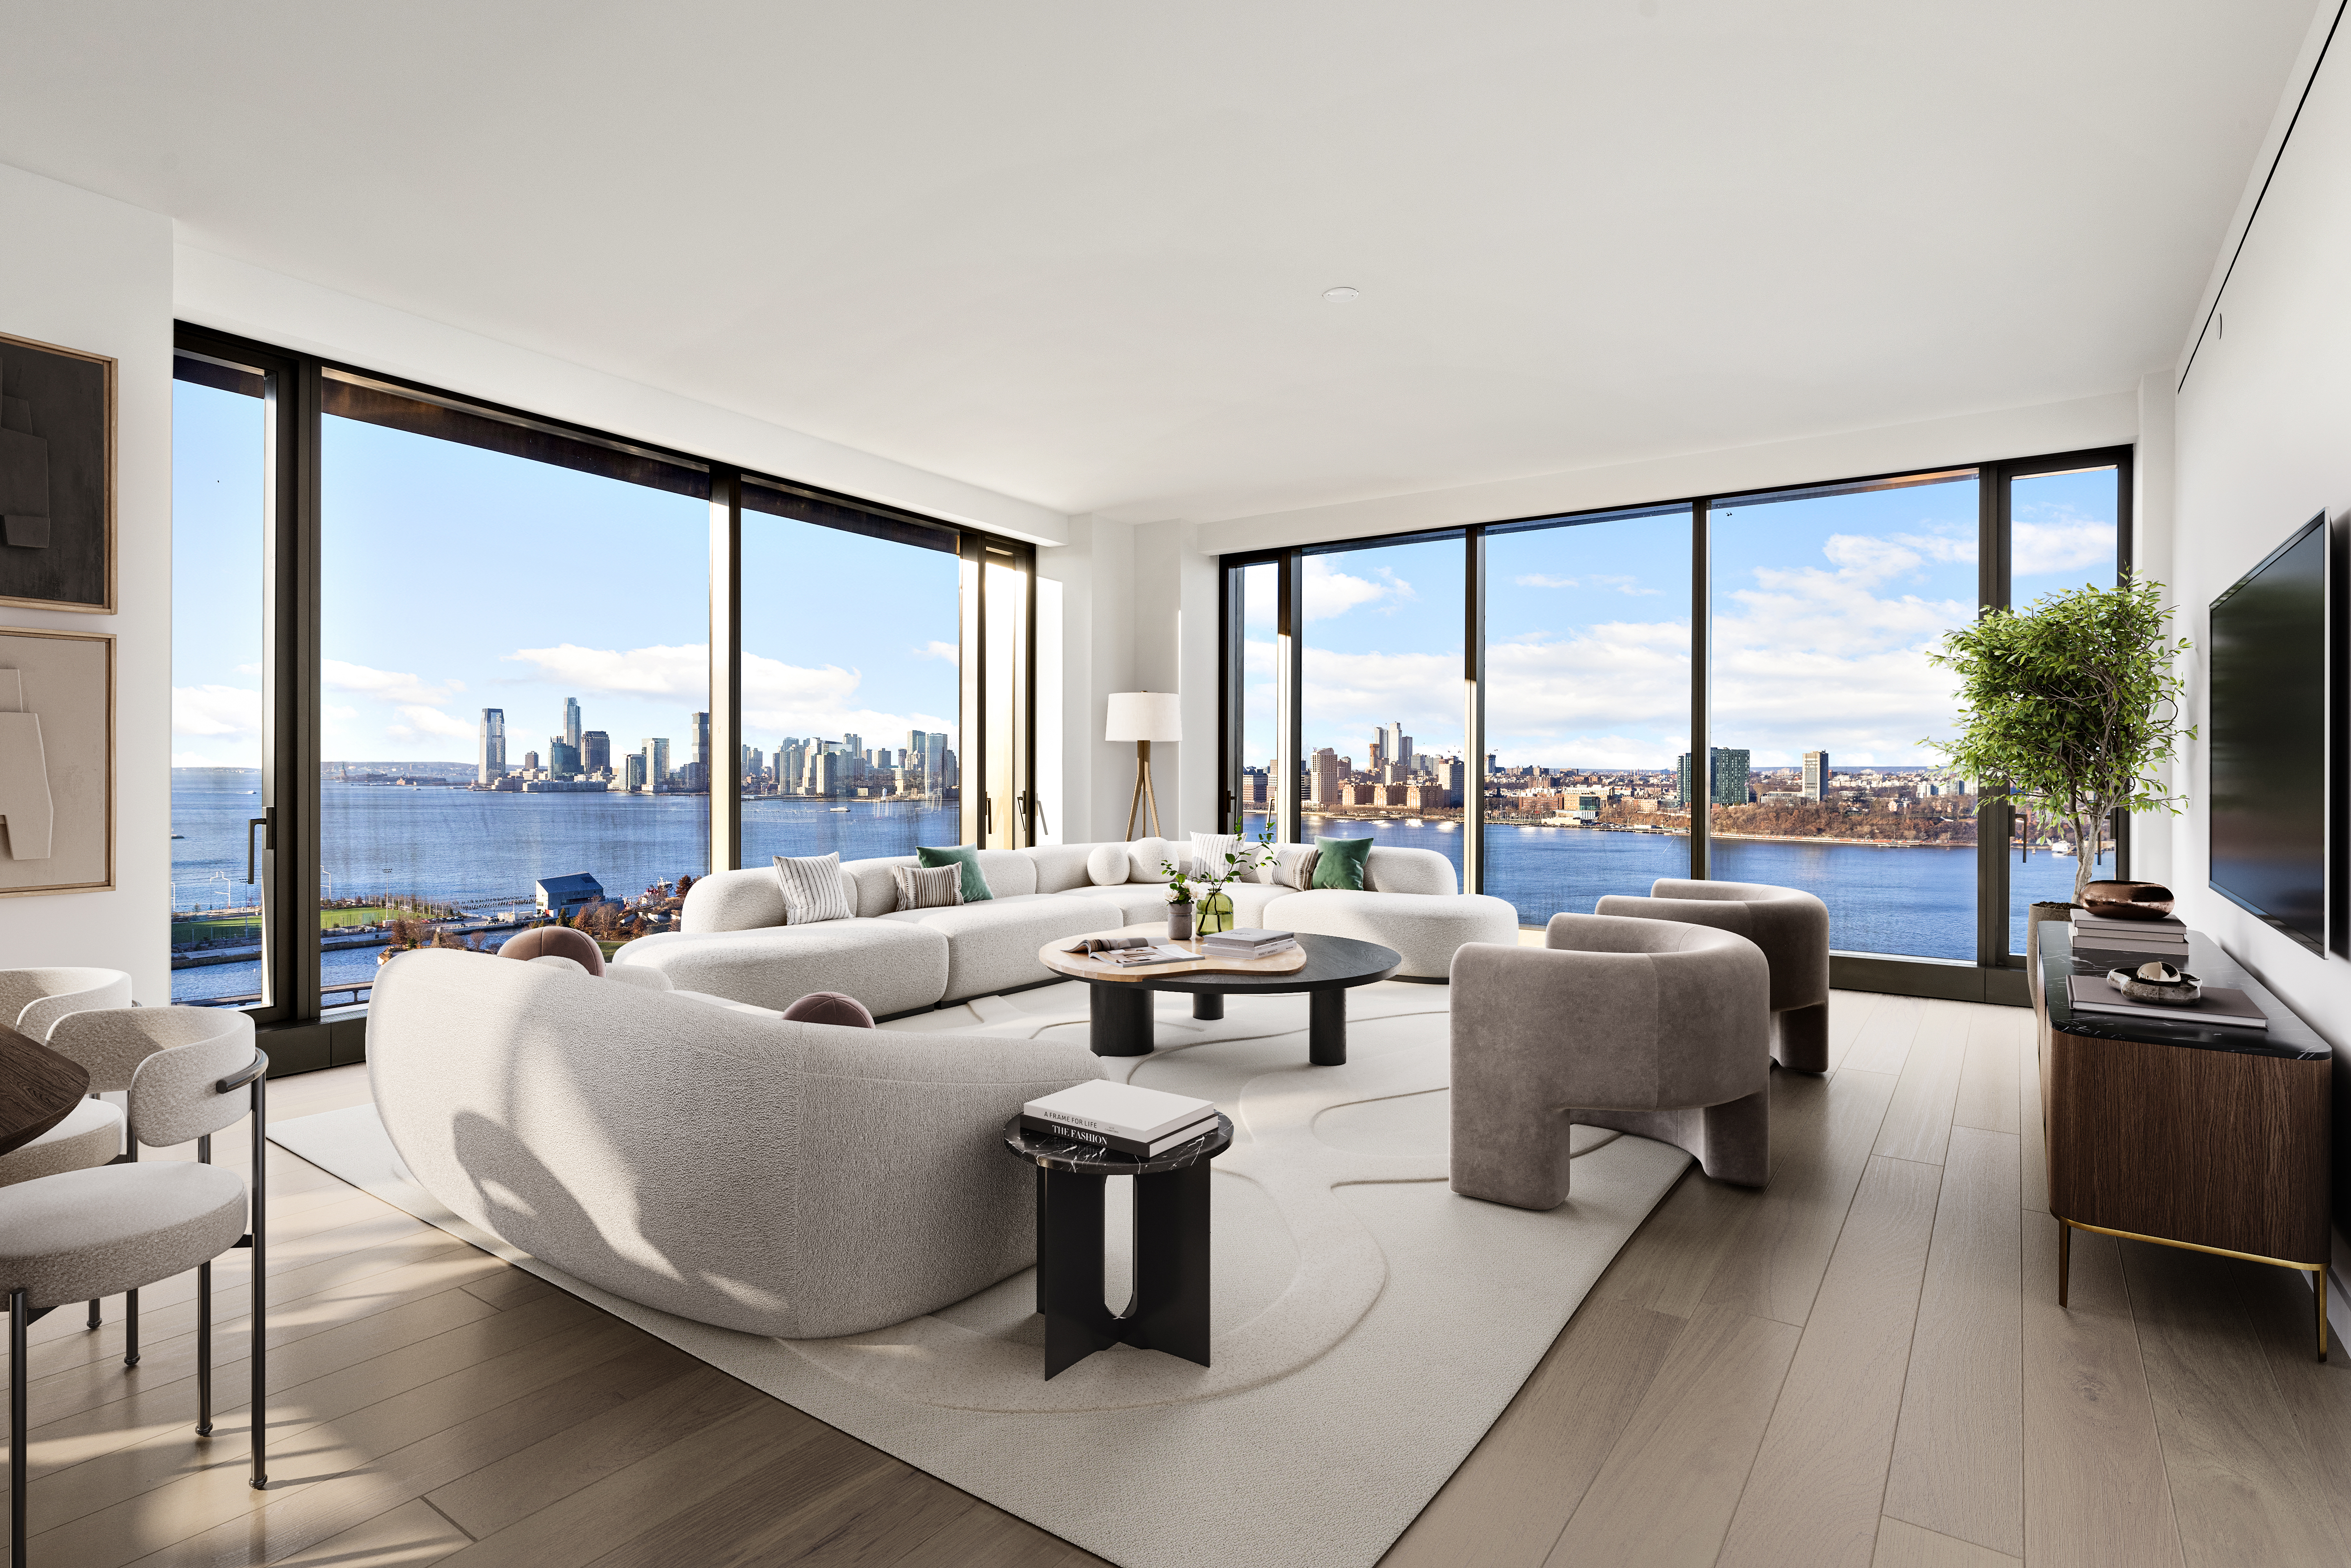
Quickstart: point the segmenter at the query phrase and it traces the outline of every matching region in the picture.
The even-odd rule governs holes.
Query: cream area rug
[[[1104,1061],[1113,1077],[1212,1100],[1235,1121],[1236,1143],[1212,1167],[1212,1366],[1121,1345],[1044,1381],[1032,1270],[936,1313],[872,1333],[824,1341],[783,1341],[721,1330],[654,1312],[571,1279],[455,1218],[408,1178],[370,1105],[277,1124],[270,1136],[301,1157],[629,1321],[831,1425],[1113,1562],[1138,1568],[1374,1564],[1494,1422],[1598,1276],[1688,1162],[1682,1151],[1633,1136],[1576,1128],[1572,1200],[1541,1215],[1457,1197],[1447,1189],[1447,988],[1391,983],[1350,991],[1350,1062],[1335,1069],[1307,1064],[1305,998],[1229,998],[1224,1021],[1193,1021],[1186,997],[1161,998],[1154,1056]],[[1085,1040],[1086,989],[1076,983],[959,1006],[884,1028]],[[1106,1300],[1124,1301],[1129,1210],[1115,1181],[1106,1207]]]

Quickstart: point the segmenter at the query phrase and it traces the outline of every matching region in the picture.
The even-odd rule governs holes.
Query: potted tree
[[[1924,743],[1977,781],[1980,811],[2001,783],[2008,801],[2057,822],[2074,853],[2075,876],[2072,904],[2034,904],[2031,921],[2068,918],[2094,875],[2099,837],[2116,811],[2179,810],[2185,797],[2169,792],[2153,773],[2194,730],[2181,724],[2183,686],[2173,667],[2191,643],[2169,637],[2159,582],[2137,580],[2116,589],[2083,588],[2044,596],[2022,612],[1990,610],[1976,622],[1949,632],[1929,661],[1958,674],[1957,737]],[[2028,929],[2028,953],[2038,952]]]

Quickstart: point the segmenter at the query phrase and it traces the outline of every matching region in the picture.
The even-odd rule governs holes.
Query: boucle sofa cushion
[[[1029,851],[983,850],[977,851],[977,862],[987,882],[991,894],[998,897],[1036,894],[1040,891],[1037,863]]]
[[[855,919],[717,934],[664,933],[640,938],[616,952],[612,966],[647,965],[664,971],[676,989],[705,992],[778,1011],[814,989],[830,989],[850,994],[880,1018],[927,1006],[941,998],[948,974],[947,942],[940,934],[887,919]]]
[[[1089,885],[1092,880],[1088,866],[1094,845],[1037,845],[1022,852],[1035,868],[1037,882],[1034,891],[1042,894],[1051,894]]]
[[[1082,899],[1117,909],[1120,918],[1101,928],[1108,931],[1122,925],[1163,923],[1169,919],[1165,884],[1123,884],[1110,886],[1092,886],[1049,896],[1063,899]]]
[[[1516,907],[1501,899],[1486,895],[1431,896],[1389,893],[1316,890],[1285,894],[1269,903],[1259,919],[1264,927],[1357,939],[1387,946],[1401,955],[1400,976],[1435,980],[1448,976],[1453,955],[1463,944],[1472,942],[1513,945],[1519,940]]]
[[[942,999],[955,1000],[1046,980],[1053,977],[1037,957],[1039,948],[1058,938],[1117,928],[1123,922],[1116,907],[1094,898],[1067,894],[1051,895],[1013,895],[956,908],[911,911],[884,917],[879,924],[906,924],[944,939],[948,950],[948,970]]]
[[[771,868],[764,867],[753,870],[715,872],[697,880],[687,894],[681,915],[680,930],[686,933],[716,933],[780,926],[785,923],[785,909],[780,887]]]
[[[855,914],[862,918],[873,918],[892,912],[895,907],[894,869],[919,866],[918,857],[911,854],[847,862],[842,866],[843,874],[853,884]]]
[[[1086,866],[1089,881],[1094,886],[1115,886],[1126,883],[1130,879],[1129,845],[1122,841],[1096,844],[1088,853]]]
[[[1374,844],[1365,861],[1365,887],[1373,892],[1444,896],[1460,892],[1458,875],[1452,862],[1446,855],[1432,850]]]

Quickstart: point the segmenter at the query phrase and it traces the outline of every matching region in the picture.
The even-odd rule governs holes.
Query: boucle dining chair
[[[129,1008],[132,1001],[131,977],[121,971],[97,967],[61,967],[0,968],[0,1025],[7,1025],[37,1041],[44,1041],[57,1019],[72,1012],[99,1009]]]
[[[27,1333],[31,1322],[65,1302],[135,1291],[194,1268],[198,1277],[196,1342],[199,1436],[212,1432],[212,1260],[241,1246],[252,1249],[251,1419],[254,1488],[266,1487],[265,1129],[266,1057],[256,1047],[249,1016],[224,1009],[220,1016],[240,1027],[221,1028],[204,1040],[154,1052],[139,1064],[129,1090],[130,1130],[136,1145],[159,1148],[196,1141],[197,1159],[121,1164],[60,1174],[0,1189],[0,1286],[9,1301],[11,1563],[23,1568],[26,1559],[27,1461]],[[249,1207],[246,1184],[235,1172],[210,1163],[212,1135],[250,1114],[254,1176]]]
[[[155,1052],[228,1036],[252,1040],[250,1017],[235,1009],[183,1007],[147,1009],[125,1005],[71,1012],[59,1018],[48,1029],[46,1045],[86,1070],[92,1095],[41,1136],[0,1157],[0,1186],[138,1157],[138,1142],[124,1137],[123,1110],[94,1096],[102,1092],[129,1091],[138,1068]],[[137,1292],[126,1297],[125,1365],[137,1365],[140,1358]],[[87,1326],[94,1331],[102,1323],[99,1301],[89,1301]]]

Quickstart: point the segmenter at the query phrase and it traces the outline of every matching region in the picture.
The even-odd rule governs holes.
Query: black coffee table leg
[[[1196,993],[1193,1001],[1193,1016],[1195,1019],[1211,1021],[1222,1019],[1225,1016],[1225,998],[1223,993]]]
[[[1103,1304],[1103,1212],[1105,1177],[1050,1170],[1040,1166],[1037,1197],[1038,1267],[1038,1310],[1046,1319],[1045,1375],[1048,1379],[1095,1352],[1119,1343],[1121,1325]]]
[[[1150,1054],[1155,1048],[1153,995],[1148,988],[1130,982],[1102,982],[1090,984],[1090,1048],[1097,1056],[1135,1056]]]
[[[1335,986],[1310,991],[1310,1063],[1322,1067],[1346,1064],[1346,992]]]
[[[1124,1342],[1171,1354],[1205,1366],[1209,1364],[1210,1244],[1209,1163],[1203,1159],[1181,1170],[1134,1177],[1134,1305],[1131,1316],[1120,1325]]]

